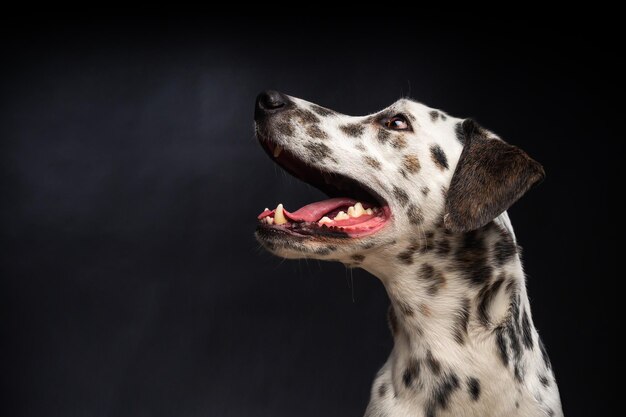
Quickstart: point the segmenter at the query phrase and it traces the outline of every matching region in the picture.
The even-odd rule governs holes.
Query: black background
[[[321,197],[320,193],[283,174],[267,158],[253,139],[252,117],[255,94],[271,87],[348,114],[361,115],[378,110],[405,95],[457,116],[472,117],[528,152],[545,166],[548,179],[509,210],[524,256],[535,323],[546,342],[558,379],[567,416],[609,415],[618,357],[615,322],[620,304],[615,282],[623,276],[611,269],[616,256],[620,206],[609,199],[617,192],[625,146],[617,128],[621,111],[617,106],[617,57],[610,33],[575,28],[550,30],[533,26],[492,29],[475,21],[432,30],[379,17],[353,20],[241,19],[104,19],[78,24],[67,19],[9,23],[3,29],[1,100],[2,273],[1,284],[4,416],[361,416],[367,403],[371,381],[392,347],[385,320],[388,299],[380,282],[365,272],[313,261],[282,261],[261,251],[253,237],[257,213],[280,202],[292,209]]]

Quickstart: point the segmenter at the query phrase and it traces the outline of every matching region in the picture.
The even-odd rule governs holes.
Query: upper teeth
[[[354,206],[349,207],[347,212],[350,217],[357,218],[361,216],[361,215],[365,213],[365,211],[361,203],[357,202]]]
[[[283,149],[281,145],[276,145],[276,146],[273,151],[273,155],[276,159],[279,156]]]
[[[275,210],[274,217],[274,223],[278,225],[287,223],[287,219],[285,218],[283,210],[283,204],[278,204],[278,205]]]
[[[350,218],[357,218],[363,215],[373,215],[374,211],[372,208],[364,209],[362,203],[358,202],[353,206],[348,207],[347,212],[341,211],[331,220],[329,217],[325,216],[317,222],[320,225],[327,223],[331,223],[334,221],[346,220]]]
[[[347,217],[344,212],[340,212],[334,220],[344,220],[350,217],[357,218],[365,214],[370,215],[374,214],[372,208],[364,209],[362,203],[358,202],[353,206],[348,207],[347,212]]]

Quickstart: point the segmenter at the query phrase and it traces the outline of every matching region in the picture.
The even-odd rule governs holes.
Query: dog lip
[[[257,225],[257,232],[261,232],[262,234],[266,234],[298,238],[302,239],[319,238],[327,239],[331,238],[338,239],[348,239],[352,237],[348,234],[339,230],[325,230],[320,227],[320,230],[308,229],[293,230],[293,229],[280,226],[270,225],[259,222]]]

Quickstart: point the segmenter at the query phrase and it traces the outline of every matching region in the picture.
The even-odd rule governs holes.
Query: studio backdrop
[[[261,209],[281,203],[294,209],[322,197],[322,193],[289,176],[269,160],[254,138],[253,117],[255,95],[269,87],[354,116],[375,112],[407,96],[458,117],[471,117],[527,152],[546,168],[546,180],[509,210],[523,255],[534,320],[550,354],[567,416],[608,415],[613,390],[603,381],[616,372],[618,354],[614,321],[620,303],[612,282],[621,278],[609,266],[617,254],[615,225],[620,216],[608,198],[621,187],[616,184],[625,148],[617,130],[618,109],[610,104],[613,63],[595,47],[606,40],[599,34],[530,31],[481,35],[458,31],[436,31],[386,24],[373,17],[348,24],[339,20],[283,22],[278,28],[254,19],[229,20],[106,20],[90,23],[28,24],[5,31],[1,85],[1,267],[3,416],[359,416],[365,411],[373,378],[393,347],[386,319],[389,300],[380,281],[362,270],[312,260],[284,261],[262,250],[253,235]]]

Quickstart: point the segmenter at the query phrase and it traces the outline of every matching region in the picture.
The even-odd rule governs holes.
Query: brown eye
[[[409,130],[409,124],[405,117],[399,114],[394,116],[390,118],[387,118],[382,121],[385,127],[392,130]]]

